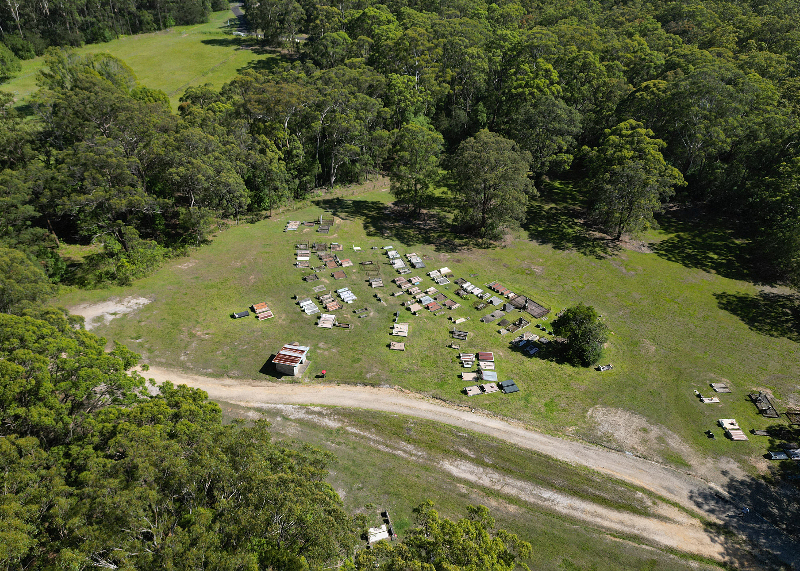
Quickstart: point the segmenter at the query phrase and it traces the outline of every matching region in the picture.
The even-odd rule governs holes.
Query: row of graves
[[[404,338],[408,337],[410,324],[406,322],[398,322],[399,316],[399,311],[395,313],[394,322],[392,326],[391,336],[403,337]],[[389,348],[392,350],[405,351],[405,342],[394,341],[390,341]]]
[[[498,392],[502,392],[507,394],[518,392],[519,388],[513,380],[509,380],[498,383],[498,377],[495,367],[495,361],[493,352],[479,352],[477,353],[459,353],[459,360],[463,368],[471,369],[477,360],[478,366],[476,371],[465,371],[461,373],[462,379],[466,381],[476,382],[482,379],[482,383],[464,387],[463,392],[468,396],[473,396]]]
[[[288,221],[284,229],[284,232],[297,231],[301,227],[313,227],[318,224],[317,232],[325,234],[329,233],[335,222],[334,218],[321,215],[320,216],[318,221]]]
[[[295,250],[296,258],[295,267],[303,269],[312,269],[315,273],[328,269],[333,270],[353,266],[352,260],[338,253],[343,251],[343,246],[338,243],[333,243],[329,244],[322,242],[312,243],[314,244],[303,243],[295,244]],[[313,254],[318,260],[315,265],[311,266],[311,257]],[[306,281],[313,281],[306,276]]]
[[[407,263],[402,258],[401,254],[392,246],[385,246],[384,249],[386,251],[390,265],[402,275],[411,273],[413,269],[421,269],[426,267],[425,263],[417,253],[412,253],[406,254]]]
[[[747,441],[748,438],[735,419],[731,418],[718,419],[717,423],[723,430],[726,437],[734,441]],[[697,390],[693,390],[695,395],[702,404],[717,404],[722,402],[718,396],[705,396]],[[726,383],[711,383],[711,388],[717,393],[731,393],[732,391]],[[709,430],[705,434],[710,438],[715,438],[713,432]]]
[[[759,414],[765,418],[772,419],[778,419],[782,416],[778,411],[770,395],[764,391],[751,392],[748,396],[755,406]],[[748,437],[735,418],[721,418],[716,422],[722,429],[726,437],[733,441],[748,441]],[[791,460],[800,461],[800,445],[794,442],[784,442],[780,444],[781,450],[768,452],[766,456],[773,460]],[[791,436],[791,432],[779,429],[775,430],[774,425],[771,430],[750,429],[750,433],[756,436],[784,437]],[[695,389],[694,394],[702,404],[723,404],[718,396],[705,396]],[[734,393],[727,383],[717,383],[709,384],[714,391],[719,394]],[[786,414],[790,425],[800,425],[800,416],[795,409],[787,409]],[[713,432],[709,430],[705,434],[710,438],[714,438]]]
[[[261,321],[273,318],[274,314],[265,302],[262,302],[251,305],[250,308],[258,320]],[[249,317],[250,312],[246,310],[244,311],[231,313],[231,317],[234,319],[239,319]]]

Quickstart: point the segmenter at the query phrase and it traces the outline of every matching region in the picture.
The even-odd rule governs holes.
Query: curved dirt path
[[[525,428],[521,425],[488,416],[399,389],[344,385],[313,385],[285,384],[258,380],[214,379],[151,366],[143,375],[160,383],[167,380],[204,390],[213,399],[251,407],[268,407],[272,405],[320,405],[384,411],[431,420],[489,435],[521,447],[543,453],[576,465],[584,466],[648,490],[683,507],[715,524],[731,524],[730,520],[722,521],[714,514],[732,512],[736,509],[719,486],[659,464],[641,458],[592,445],[542,434]],[[732,555],[730,543],[704,529],[697,520],[674,510],[661,519],[625,514],[573,498],[558,503],[561,512],[608,529],[642,536],[666,546],[723,561],[740,560],[741,554]],[[800,555],[791,539],[776,528],[770,529],[768,546],[761,539],[766,522],[754,520],[752,526],[743,521],[736,521],[735,529],[795,569],[800,569]],[[555,492],[529,489],[528,494],[537,504],[553,496]],[[705,504],[697,499],[704,498]]]

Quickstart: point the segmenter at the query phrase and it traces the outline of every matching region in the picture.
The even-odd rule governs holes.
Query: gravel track
[[[143,375],[160,383],[167,380],[204,390],[213,399],[250,407],[268,407],[272,405],[320,405],[382,411],[422,418],[486,434],[524,448],[548,455],[579,466],[584,466],[648,490],[685,508],[712,523],[726,525],[750,541],[758,551],[767,551],[793,569],[800,569],[800,555],[793,540],[771,525],[765,534],[765,522],[754,517],[751,524],[741,518],[720,518],[716,514],[736,511],[722,486],[647,460],[601,447],[538,433],[513,422],[474,412],[468,409],[399,389],[346,385],[314,385],[284,384],[258,380],[216,379],[151,366]],[[753,560],[745,563],[742,551],[730,539],[704,528],[699,521],[676,509],[659,509],[659,518],[620,512],[506,477],[466,463],[451,463],[442,463],[442,468],[474,482],[504,482],[505,492],[609,530],[641,536],[667,547],[734,564],[755,564]]]

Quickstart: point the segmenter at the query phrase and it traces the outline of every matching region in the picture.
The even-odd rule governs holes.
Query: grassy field
[[[516,533],[533,544],[533,557],[527,562],[532,569],[652,570],[719,569],[714,565],[686,560],[658,550],[638,545],[638,541],[611,536],[590,527],[506,495],[502,491],[479,486],[448,474],[437,466],[437,462],[465,458],[520,479],[605,503],[608,498],[625,510],[647,513],[647,501],[636,491],[586,470],[579,469],[530,452],[509,449],[504,443],[478,435],[424,421],[392,415],[340,409],[332,410],[313,407],[301,411],[278,407],[262,411],[265,418],[271,422],[274,438],[290,443],[300,440],[330,451],[335,455],[328,480],[337,490],[349,513],[362,513],[375,518],[374,525],[378,525],[378,511],[389,509],[398,535],[414,524],[412,509],[427,499],[434,500],[437,509],[447,517],[457,519],[466,515],[465,505],[488,505],[499,527]],[[252,417],[253,411],[220,402],[225,414],[232,418]],[[413,455],[416,470],[408,470],[408,455]]]
[[[227,26],[228,21],[235,18],[231,11],[212,13],[208,23],[189,26],[178,26],[159,32],[122,37],[107,43],[87,45],[78,49],[79,53],[109,53],[125,61],[134,71],[140,83],[148,87],[162,90],[169,95],[173,110],[177,110],[178,100],[187,87],[208,84],[217,89],[235,76],[238,71],[253,66],[258,66],[260,61],[272,57],[257,49],[251,49],[253,43],[245,38],[232,36]],[[35,76],[43,63],[43,58],[38,57],[32,60],[22,61],[22,71],[13,79],[0,85],[0,89],[15,94],[19,104],[24,104],[37,89]]]
[[[649,248],[611,250],[583,233],[572,218],[568,188],[555,187],[552,195],[531,208],[531,223],[513,239],[494,249],[468,249],[437,226],[418,225],[388,214],[386,206],[391,196],[380,186],[374,191],[341,199],[321,200],[305,209],[274,216],[272,220],[229,227],[208,245],[166,265],[154,275],[125,288],[65,293],[57,302],[72,306],[131,296],[149,298],[151,304],[97,327],[95,332],[128,345],[150,363],[215,376],[259,378],[270,356],[285,342],[297,340],[312,347],[312,365],[302,382],[311,382],[321,368],[328,370],[328,382],[395,385],[525,422],[546,432],[571,434],[680,466],[701,466],[708,457],[751,461],[750,471],[763,470],[766,441],[729,442],[715,426],[717,418],[737,418],[744,431],[768,425],[745,396],[753,388],[771,389],[781,408],[798,400],[798,338],[779,303],[790,303],[788,293],[760,288],[737,277],[730,261],[711,254],[730,246],[723,236],[690,232],[674,220],[647,237]],[[425,257],[429,269],[446,266],[478,285],[496,280],[556,311],[580,301],[596,306],[613,332],[603,361],[614,363],[614,370],[602,373],[523,355],[510,348],[511,335],[501,336],[496,325],[478,321],[489,310],[475,311],[470,300],[446,315],[411,315],[400,305],[408,296],[393,297],[395,272],[387,263],[384,245],[393,245],[403,254],[414,251]],[[494,350],[500,380],[514,378],[522,391],[514,395],[463,396],[456,350],[449,348],[450,316],[470,318],[463,326],[472,334],[461,350]],[[339,241],[356,266],[347,269],[347,279],[334,281],[328,271],[320,273],[321,281],[307,284],[300,278],[307,272],[293,267],[296,242]],[[359,300],[338,313],[339,320],[352,323],[352,330],[316,328],[316,317],[301,313],[294,297],[312,295],[312,286],[321,283],[332,289],[349,285]],[[328,211],[338,220],[330,236],[312,230],[284,233],[286,220],[313,220]],[[396,311],[412,325],[405,352],[388,351],[390,329]],[[265,300],[277,315],[272,321],[231,320],[229,314]],[[701,405],[692,390],[707,393],[715,381],[729,382],[734,392],[715,405]],[[388,287],[369,289],[358,261],[378,261]],[[353,308],[369,307],[367,318],[354,317]],[[702,432],[713,429],[719,438],[709,441]],[[435,284],[421,271],[425,288]],[[452,296],[452,285],[440,289]]]

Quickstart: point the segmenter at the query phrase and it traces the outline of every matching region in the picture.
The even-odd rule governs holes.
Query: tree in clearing
[[[566,310],[552,324],[554,332],[567,340],[564,354],[567,361],[577,366],[591,366],[598,362],[602,354],[603,346],[608,338],[609,332],[607,326],[600,321],[599,316],[594,308],[581,303]]]
[[[614,234],[617,240],[625,233],[638,233],[654,225],[653,213],[663,210],[663,203],[674,194],[673,187],[686,185],[682,175],[676,168],[667,164],[661,152],[666,145],[662,140],[653,138],[655,133],[633,119],[622,122],[612,129],[605,130],[605,137],[601,145],[591,151],[590,160],[592,175],[590,184],[594,187],[594,213],[607,231]]]
[[[486,240],[500,237],[502,229],[522,221],[526,213],[528,192],[534,191],[527,174],[532,157],[529,152],[519,149],[517,143],[485,129],[460,144],[453,160],[452,173],[456,185],[453,191],[456,204],[456,223],[467,231],[475,233]]]
[[[404,124],[397,132],[394,143],[394,158],[390,171],[390,191],[398,202],[410,206],[418,217],[422,209],[428,206],[434,195],[433,183],[439,176],[439,162],[444,142],[441,134],[431,127],[414,122]]]

